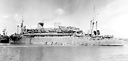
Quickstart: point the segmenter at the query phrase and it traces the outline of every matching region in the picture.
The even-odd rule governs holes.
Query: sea
[[[0,44],[0,61],[128,61],[128,43],[126,40],[124,46],[51,46],[35,45],[16,45],[4,44]]]

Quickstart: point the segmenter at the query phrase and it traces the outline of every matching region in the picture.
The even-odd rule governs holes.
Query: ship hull
[[[122,46],[123,45],[123,41],[122,40],[114,39],[115,38],[109,39],[94,39],[87,37],[23,37],[20,41],[22,42],[20,43],[30,44],[34,44],[49,45],[60,45],[65,46],[74,45],[78,46],[79,45],[90,46],[88,45],[95,46]]]

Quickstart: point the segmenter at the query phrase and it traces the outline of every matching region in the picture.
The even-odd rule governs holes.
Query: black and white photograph
[[[128,0],[0,0],[0,61],[128,61],[128,30],[127,25],[128,27]]]

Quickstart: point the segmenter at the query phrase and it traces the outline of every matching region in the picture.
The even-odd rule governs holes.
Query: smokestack
[[[39,22],[37,26],[39,29],[42,28],[43,28],[44,24],[45,23]]]
[[[39,23],[39,24],[42,28],[44,25],[44,23]]]

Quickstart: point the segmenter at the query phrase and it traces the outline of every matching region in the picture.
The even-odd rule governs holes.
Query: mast
[[[6,34],[6,29],[3,29],[3,36],[7,35]]]
[[[93,33],[95,22],[95,7],[94,5],[93,12],[93,18],[90,22],[90,29],[92,35]]]
[[[21,34],[23,34],[24,28],[24,21],[22,16],[21,28]]]
[[[22,16],[21,28],[23,27],[23,23],[24,21]]]
[[[17,25],[17,34],[19,34],[19,25]]]
[[[92,32],[94,31],[95,23],[95,7],[94,5],[93,12],[93,20],[92,27],[93,25]]]
[[[95,20],[97,15],[99,14],[96,14],[95,10],[95,6],[94,6],[93,10],[93,14],[92,27],[92,32],[95,30],[96,32],[97,30],[97,25],[98,21]],[[92,33],[91,33],[91,34],[92,34]]]
[[[92,19],[90,22],[90,32],[92,35]]]
[[[97,22],[99,21],[96,21],[96,31],[97,29]]]

